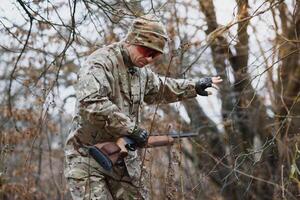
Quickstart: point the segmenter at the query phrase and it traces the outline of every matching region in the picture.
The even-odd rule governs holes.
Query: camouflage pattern
[[[162,53],[166,42],[168,38],[164,26],[160,21],[159,18],[152,14],[142,16],[133,21],[133,23],[125,39],[127,43],[132,44],[144,46],[158,51]]]
[[[75,154],[66,156],[65,176],[67,180],[73,200],[92,199],[103,200],[122,199],[126,200],[140,199],[149,199],[149,195],[147,183],[145,177],[149,177],[147,173],[143,168],[143,175],[140,182],[141,171],[140,166],[140,161],[135,152],[129,152],[127,160],[127,168],[132,168],[134,173],[129,175],[124,166],[118,166],[114,167],[114,171],[112,172],[105,171],[93,158],[89,157],[85,149],[83,148],[78,148],[82,155],[77,155]],[[67,145],[66,149],[73,147]]]
[[[86,146],[102,142],[113,141],[122,136],[130,134],[132,130],[139,122],[139,116],[140,110],[144,102],[151,104],[159,102],[164,103],[169,103],[178,101],[196,96],[195,85],[195,81],[191,80],[164,78],[159,76],[146,67],[142,68],[138,68],[133,66],[126,51],[123,47],[123,41],[100,49],[90,55],[84,65],[80,68],[78,82],[75,87],[77,99],[76,110],[76,114],[73,120],[71,129],[65,147],[66,160],[65,173],[72,195],[74,199],[111,199],[113,194],[118,199],[128,199],[130,195],[136,198],[140,195],[145,199],[149,199],[147,187],[147,178],[144,177],[140,178],[141,174],[142,166],[137,152],[130,152],[130,155],[124,159],[125,166],[116,166],[112,172],[107,172],[94,160],[88,156]],[[146,172],[142,174],[148,176]]]

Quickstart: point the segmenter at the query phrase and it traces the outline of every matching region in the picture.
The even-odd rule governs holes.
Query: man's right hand
[[[128,135],[128,137],[136,142],[136,146],[141,148],[145,146],[146,146],[149,135],[147,131],[144,129],[138,127],[134,129],[131,134]]]

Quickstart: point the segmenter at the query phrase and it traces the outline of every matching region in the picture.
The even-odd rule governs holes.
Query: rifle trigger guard
[[[126,142],[125,146],[128,150],[133,151],[134,151],[138,148],[137,147],[134,141],[128,137],[124,137],[125,142]]]
[[[137,149],[136,145],[132,144],[126,144],[125,146],[128,150],[133,151],[135,151]]]

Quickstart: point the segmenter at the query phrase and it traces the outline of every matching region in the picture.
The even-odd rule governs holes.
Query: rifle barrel
[[[194,132],[190,133],[174,133],[170,134],[171,137],[176,138],[183,138],[190,137],[194,137],[200,135],[197,133],[192,133]]]
[[[166,136],[171,136],[173,138],[180,138],[193,137],[197,136],[200,134],[193,132],[188,132],[186,133],[174,133],[166,134]],[[153,136],[160,136],[158,135],[150,135]]]

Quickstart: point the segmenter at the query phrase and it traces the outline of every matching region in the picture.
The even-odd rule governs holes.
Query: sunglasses
[[[139,52],[140,53],[145,57],[150,57],[154,58],[161,54],[161,52],[155,50],[147,47],[141,46],[137,46],[137,49]]]

